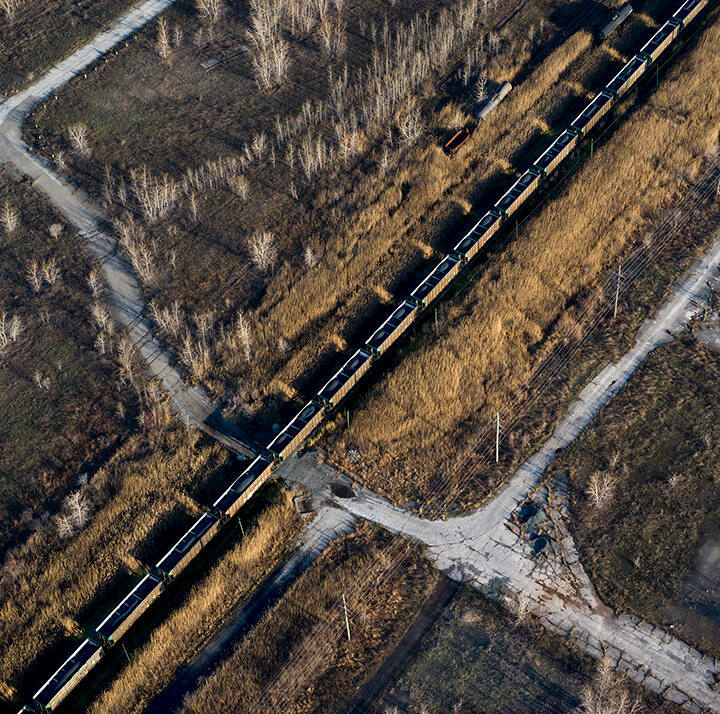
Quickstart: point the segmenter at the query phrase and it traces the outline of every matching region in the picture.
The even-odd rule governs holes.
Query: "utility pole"
[[[243,525],[242,520],[241,518],[238,519],[243,539],[245,537],[245,533]]]
[[[619,289],[621,277],[621,269],[619,266],[617,273],[617,277],[616,292],[614,304],[614,312],[613,319],[615,319],[617,315],[618,304],[619,294]]]
[[[435,307],[434,310],[434,316],[435,330],[437,331],[438,318],[437,315],[437,307]],[[720,193],[720,183],[718,189]]]
[[[120,644],[122,644],[123,650],[127,658],[129,664],[131,664],[131,660],[128,653],[124,642]]]
[[[350,415],[349,410],[350,409],[346,410],[346,420],[347,428],[349,431],[350,427]]]
[[[500,419],[499,412],[497,412],[496,419],[496,450],[495,448],[496,463],[499,462],[499,447],[500,425]]]
[[[342,597],[343,606],[346,628],[348,641],[350,642],[351,640],[348,613],[347,604],[344,591]]]
[[[592,158],[594,154],[594,137],[591,137],[590,148],[590,157]]]

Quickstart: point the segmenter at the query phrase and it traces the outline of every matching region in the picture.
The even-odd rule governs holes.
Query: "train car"
[[[641,49],[638,56],[646,58],[648,64],[657,60],[672,42],[679,32],[679,26],[676,21],[671,20],[665,23]]]
[[[614,96],[605,90],[597,95],[573,121],[569,127],[581,136],[589,132],[611,108]]]
[[[211,513],[205,512],[186,533],[156,565],[157,569],[169,580],[176,578],[187,566],[199,551],[209,542],[219,529],[220,523],[217,517]]]
[[[569,130],[565,130],[559,135],[546,151],[541,154],[532,166],[545,176],[549,175],[564,159],[573,149],[577,142],[577,135]]]
[[[372,335],[367,341],[366,345],[375,355],[381,355],[389,348],[414,320],[417,312],[417,305],[406,300],[392,313]]]
[[[612,15],[610,20],[604,25],[603,25],[598,34],[600,41],[604,41],[632,14],[633,9],[630,3],[625,3]]]
[[[471,133],[470,128],[466,127],[457,132],[444,146],[444,149],[449,156],[453,157],[466,142],[469,138]]]
[[[134,622],[141,616],[160,594],[164,588],[162,580],[151,574],[147,574],[133,589],[98,626],[96,630],[106,644],[111,645],[118,641]]]
[[[237,512],[272,475],[274,468],[274,463],[264,455],[259,455],[252,462],[221,496],[215,502],[213,506],[223,517],[232,518]]]
[[[324,405],[314,401],[307,403],[303,408],[293,419],[273,440],[268,446],[268,450],[280,461],[286,458],[295,450],[321,420],[324,412]]]
[[[89,638],[83,641],[79,646],[44,685],[33,695],[33,700],[45,710],[54,710],[67,695],[97,664],[103,656],[103,650],[100,644]]]
[[[674,14],[672,18],[678,22],[679,22],[681,27],[687,26],[707,4],[708,0],[687,0]]]
[[[476,118],[482,120],[486,119],[489,114],[493,112],[498,105],[503,101],[513,88],[510,82],[505,81],[495,90],[487,100],[475,113]]]
[[[502,216],[497,212],[493,211],[489,211],[482,217],[454,248],[453,254],[464,262],[471,260],[477,253],[490,239],[495,234],[502,224]]]
[[[323,386],[318,395],[323,402],[331,406],[336,406],[370,367],[372,362],[372,353],[365,349],[360,348],[353,355],[333,377]]]
[[[645,59],[639,55],[636,55],[614,76],[606,86],[606,90],[616,97],[624,95],[636,82],[645,71],[647,66]]]
[[[507,218],[517,211],[524,202],[532,193],[536,188],[542,175],[537,169],[531,168],[526,171],[498,201],[494,207],[499,211]]]
[[[432,271],[411,293],[410,300],[414,302],[420,307],[425,308],[436,298],[455,276],[459,272],[461,263],[457,257],[452,255],[448,255]]]

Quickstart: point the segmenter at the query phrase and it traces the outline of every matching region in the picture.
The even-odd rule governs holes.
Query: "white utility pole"
[[[617,277],[616,292],[614,306],[614,312],[613,319],[615,319],[617,315],[618,304],[619,294],[619,289],[621,277],[621,269],[619,266],[617,273]]]
[[[499,462],[499,447],[500,425],[500,419],[499,412],[497,412],[496,419],[496,447],[495,451],[496,459],[496,463]]]
[[[351,639],[349,623],[347,604],[344,591],[342,597],[344,614],[348,641],[352,640]]]

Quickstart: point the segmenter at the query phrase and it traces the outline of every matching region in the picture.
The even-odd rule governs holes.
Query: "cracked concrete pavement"
[[[720,692],[715,689],[720,678],[720,664],[658,627],[629,615],[617,616],[601,602],[580,563],[571,537],[564,525],[565,508],[562,482],[543,497],[541,481],[559,451],[570,445],[606,403],[613,398],[652,350],[669,341],[706,305],[711,288],[719,289],[718,270],[720,263],[720,236],[677,286],[653,319],[648,319],[641,328],[632,347],[618,362],[607,365],[582,391],[545,444],[522,465],[492,500],[470,515],[430,521],[399,508],[373,492],[357,487],[352,498],[333,497],[336,504],[356,517],[367,519],[392,531],[427,545],[426,556],[450,577],[468,582],[488,596],[504,599],[516,607],[522,602],[547,628],[572,639],[593,657],[610,657],[616,666],[638,682],[693,712],[709,711],[720,712]],[[519,535],[508,519],[533,494],[545,502],[556,528],[556,551],[538,558],[531,542]],[[327,481],[338,476],[328,466],[310,466],[303,458],[293,467],[288,463],[284,477],[303,484],[318,498],[327,495]]]
[[[153,334],[150,322],[143,316],[144,298],[131,266],[116,252],[117,240],[101,228],[109,220],[100,206],[89,198],[86,192],[52,169],[49,160],[33,154],[22,138],[22,127],[26,114],[38,103],[45,100],[65,84],[81,73],[105,54],[173,4],[176,0],[145,0],[132,8],[118,19],[105,31],[56,65],[34,84],[0,104],[0,165],[8,164],[32,180],[34,187],[45,195],[53,205],[77,230],[89,253],[101,262],[109,295],[108,303],[117,322],[124,327],[145,363],[151,377],[159,381],[184,421],[203,430],[234,451],[253,457],[254,447],[235,427],[222,419],[204,391],[186,384],[170,353]]]

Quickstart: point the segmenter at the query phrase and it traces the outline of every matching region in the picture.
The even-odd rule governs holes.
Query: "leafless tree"
[[[53,239],[57,239],[61,234],[63,229],[63,225],[58,223],[54,223],[48,227],[48,231],[50,235]]]
[[[614,671],[612,664],[608,659],[604,659],[599,662],[593,681],[584,689],[581,698],[581,706],[574,711],[580,714],[638,714],[644,709],[641,700],[631,694],[625,680]]]
[[[184,34],[182,29],[179,25],[175,25],[173,29],[173,46],[176,48],[181,46],[183,40]]]
[[[264,131],[254,134],[252,142],[252,150],[257,160],[261,160],[264,156],[266,150],[267,144],[267,137]]]
[[[68,135],[71,143],[75,151],[80,155],[87,158],[90,154],[89,135],[88,127],[83,123],[78,123],[68,127]]]
[[[74,534],[74,530],[71,517],[67,515],[59,515],[56,520],[57,528],[59,536],[64,539],[71,538]]]
[[[196,0],[196,6],[199,14],[203,21],[209,24],[214,24],[219,20],[223,7],[221,0]]]
[[[8,319],[7,313],[0,313],[0,351],[11,342],[17,341],[22,331],[22,324],[19,316],[15,315],[11,318]]]
[[[473,96],[476,102],[482,102],[486,100],[488,95],[487,88],[487,78],[484,74],[478,78],[478,79],[473,89]]]
[[[87,279],[88,287],[93,298],[98,299],[101,293],[101,281],[97,270],[94,269],[90,271]]]
[[[26,275],[28,281],[34,292],[38,293],[42,288],[43,281],[41,268],[37,260],[33,260],[28,268]]]
[[[256,53],[252,60],[258,86],[262,89],[271,89],[280,85],[286,79],[290,65],[289,44],[282,38],[278,38],[266,48]]]
[[[162,16],[158,20],[157,26],[156,49],[158,55],[164,62],[168,64],[172,49],[166,17]]]
[[[314,268],[317,264],[318,260],[312,248],[307,247],[304,252],[304,259],[305,265],[309,268]]]
[[[343,20],[333,21],[326,19],[320,27],[319,33],[322,45],[327,55],[331,57],[339,58],[346,53],[347,46],[346,24]]]
[[[275,235],[268,231],[256,231],[250,239],[248,245],[252,260],[259,269],[264,272],[269,271],[274,265],[278,256]]]
[[[249,322],[241,310],[237,315],[236,322],[236,332],[246,360],[249,363],[252,357],[252,334]]]
[[[50,387],[50,378],[44,376],[38,369],[34,374],[33,379],[38,388],[43,389],[47,391]]]
[[[60,278],[61,274],[60,268],[58,267],[56,259],[53,257],[43,262],[42,269],[42,274],[44,279],[49,285],[54,286]]]
[[[400,120],[398,124],[398,128],[401,143],[410,146],[417,142],[424,131],[424,125],[421,117],[416,107],[411,107],[405,117]]]
[[[590,478],[587,490],[587,494],[592,503],[599,509],[602,509],[608,505],[612,498],[615,485],[615,479],[610,475],[604,472],[594,472]]]
[[[74,526],[78,530],[82,530],[88,521],[89,515],[89,505],[82,491],[78,490],[67,497],[65,502],[68,509],[71,520]]]
[[[244,200],[247,198],[249,191],[249,180],[242,174],[235,177],[232,180],[230,185],[234,193]]]
[[[9,202],[5,202],[0,218],[6,232],[9,234],[13,233],[17,228],[19,224],[19,216],[16,210],[11,206]]]
[[[0,0],[0,8],[4,13],[8,22],[12,23],[15,17],[15,13],[20,4],[19,0]]]
[[[91,314],[98,327],[101,331],[105,331],[112,334],[112,326],[111,317],[108,309],[100,302],[96,300],[92,305],[91,310]]]

